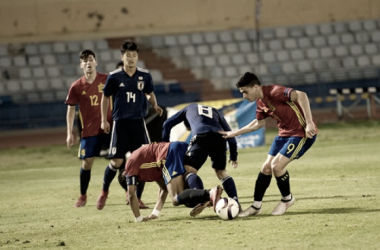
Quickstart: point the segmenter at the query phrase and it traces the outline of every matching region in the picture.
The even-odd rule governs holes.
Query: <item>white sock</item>
[[[291,200],[292,196],[290,193],[288,196],[283,197],[283,200]]]
[[[262,201],[255,201],[254,200],[253,205],[255,208],[259,208],[260,210],[262,203]]]

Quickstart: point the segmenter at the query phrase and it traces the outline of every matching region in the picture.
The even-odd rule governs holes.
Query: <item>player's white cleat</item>
[[[243,211],[238,214],[238,217],[246,217],[252,215],[259,215],[261,212],[261,207],[259,208],[257,208],[252,205],[251,206],[247,208],[247,209]]]
[[[190,216],[194,217],[198,215],[206,208],[212,206],[211,201],[205,201],[207,202],[197,204],[191,211],[190,214]]]
[[[289,207],[293,205],[295,201],[295,198],[292,194],[292,198],[289,200],[283,200],[283,198],[277,206],[276,206],[272,212],[272,215],[283,215]]]

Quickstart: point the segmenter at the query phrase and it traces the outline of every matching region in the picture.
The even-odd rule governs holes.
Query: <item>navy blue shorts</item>
[[[110,135],[108,134],[100,134],[102,135],[93,136],[89,137],[81,138],[80,143],[78,154],[78,158],[82,159],[94,157],[98,157],[100,155],[100,151],[103,149],[108,149],[110,145]]]
[[[184,142],[171,142],[169,146],[168,153],[166,159],[166,161],[162,169],[163,175],[166,185],[174,178],[178,176],[183,175],[186,171],[184,167],[184,157],[186,153],[188,146],[188,144]]]
[[[112,131],[109,158],[114,159],[124,159],[127,152],[132,152],[140,147],[144,144],[149,144],[150,140],[144,119],[122,119],[113,122],[113,127]]]
[[[185,165],[189,165],[198,170],[200,169],[207,159],[209,155],[212,163],[212,167],[216,170],[225,170],[227,162],[226,151],[227,153],[226,139],[224,139],[220,133],[211,133],[198,134],[192,137],[190,141],[188,150],[185,157]]]
[[[268,153],[270,155],[275,156],[279,153],[283,155],[291,160],[296,159],[298,159],[312,146],[316,139],[317,135],[316,134],[313,138],[295,137],[282,137],[276,136],[272,143],[271,147]]]

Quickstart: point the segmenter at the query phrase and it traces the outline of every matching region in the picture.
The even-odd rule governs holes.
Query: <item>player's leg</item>
[[[272,215],[281,215],[285,213],[288,208],[294,204],[295,199],[291,192],[290,187],[290,176],[289,172],[285,169],[288,164],[294,159],[298,159],[312,146],[316,139],[316,135],[312,138],[305,138],[297,137],[283,138],[286,142],[280,151],[276,156],[273,161],[271,167],[276,179],[277,185],[280,191],[282,197],[280,202],[272,212]]]
[[[129,122],[129,126],[128,141],[127,150],[131,153],[145,144],[149,144],[150,142],[149,132],[148,131],[144,119],[140,119],[138,120],[134,120],[131,122]],[[139,203],[139,208],[142,209],[148,209],[149,207],[145,205],[141,198],[145,187],[145,182],[140,181],[137,185],[137,190],[136,192]]]
[[[116,175],[118,170],[122,164],[124,160],[126,152],[126,146],[124,142],[123,142],[126,137],[125,132],[125,127],[127,122],[123,120],[117,120],[119,121],[114,121],[113,126],[111,137],[109,156],[111,158],[110,163],[106,166],[104,174],[102,191],[97,201],[97,207],[100,211],[105,205],[105,203],[108,196],[109,191],[109,187]]]
[[[197,170],[194,168],[188,165],[185,165],[186,172],[184,175],[184,179],[188,187],[192,189],[204,189],[203,181],[202,180],[197,174]]]
[[[87,191],[91,177],[91,171],[95,157],[98,156],[100,150],[96,150],[98,149],[99,140],[98,136],[93,136],[91,137],[81,138],[78,155],[82,162],[80,170],[80,195],[77,201],[74,206],[77,207],[81,207],[85,206],[87,199]]]
[[[280,215],[284,214],[289,207],[294,203],[295,199],[290,190],[290,176],[288,172],[285,168],[287,165],[291,160],[288,158],[284,156],[279,153],[274,159],[272,163],[272,169],[275,176],[277,185],[282,197],[281,196],[281,200],[272,212],[272,215]]]
[[[202,180],[197,173],[207,159],[208,155],[207,149],[205,151],[203,145],[206,138],[202,135],[195,135],[190,141],[184,159],[184,166],[186,170],[186,174],[184,176],[186,183],[190,189],[203,189],[204,187]]]
[[[220,180],[224,189],[228,196],[233,199],[239,203],[237,191],[235,183],[233,177],[228,174],[226,170],[227,161],[226,160],[227,156],[226,155],[226,141],[220,134],[216,133],[209,133],[206,147],[212,162],[212,167],[214,170],[218,179]]]
[[[252,205],[238,215],[240,217],[245,217],[251,215],[257,215],[261,213],[261,208],[264,195],[271,182],[272,176],[272,162],[274,158],[278,153],[286,142],[282,140],[277,136],[273,141],[266,160],[262,166],[255,183],[254,196],[254,200]]]

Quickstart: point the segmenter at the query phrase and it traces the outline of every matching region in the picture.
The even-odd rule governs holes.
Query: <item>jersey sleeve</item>
[[[79,101],[77,97],[76,91],[76,87],[75,86],[77,85],[72,84],[69,90],[67,97],[65,101],[65,104],[72,106],[75,106]]]
[[[261,106],[259,102],[257,102],[256,115],[256,119],[258,120],[262,120],[268,117],[269,116],[268,113],[267,114]]]
[[[170,133],[172,128],[181,122],[184,121],[186,114],[185,109],[183,109],[181,110],[169,118],[164,122],[163,127],[162,136],[163,142],[169,142],[170,140]]]
[[[103,94],[108,97],[112,95],[115,91],[115,88],[119,87],[117,85],[116,79],[110,74],[111,75],[108,75],[105,85],[103,89]]]
[[[270,90],[270,95],[272,98],[286,102],[291,101],[290,95],[291,97],[291,91],[292,93],[293,89],[288,87],[283,86],[275,85],[271,91]]]
[[[148,94],[154,91],[154,87],[152,77],[150,73],[148,73],[147,76],[146,84],[144,88],[144,93]]]
[[[139,167],[135,167],[140,165],[135,157],[132,158],[132,157],[128,159],[125,165],[125,172],[127,176],[137,176],[139,173]]]

